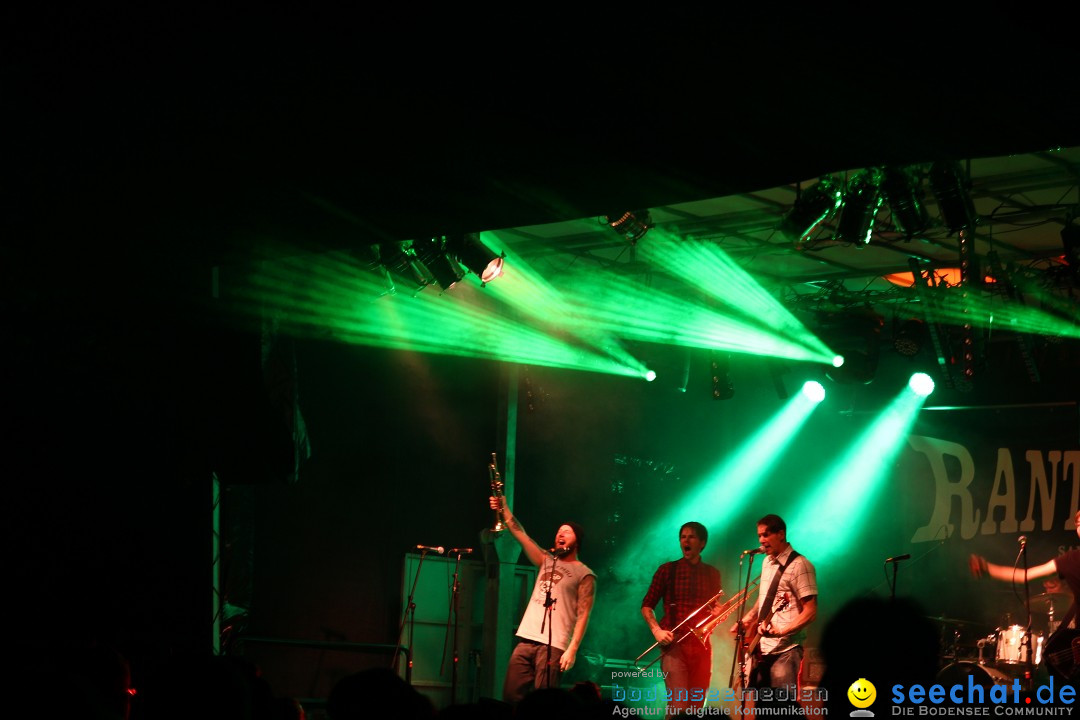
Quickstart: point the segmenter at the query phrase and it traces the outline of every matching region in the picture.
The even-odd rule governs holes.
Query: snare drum
[[[1027,664],[1029,648],[1024,644],[1024,627],[1019,625],[1012,625],[997,632],[995,661],[1009,665],[1018,664]],[[1030,633],[1030,644],[1034,651],[1034,659],[1032,664],[1037,665],[1041,662],[1042,649],[1044,640],[1042,633]]]
[[[936,682],[946,687],[959,684],[966,687],[970,676],[974,685],[984,687],[991,687],[995,685],[1007,685],[1012,681],[1010,677],[996,668],[969,661],[959,661],[945,666],[937,673]]]

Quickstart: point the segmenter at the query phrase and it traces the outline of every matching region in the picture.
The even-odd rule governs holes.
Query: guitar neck
[[[746,656],[754,652],[760,643],[762,636],[757,628],[761,625],[770,621],[775,612],[785,610],[788,604],[786,600],[779,607],[772,610],[765,614],[763,618],[753,625],[753,632],[743,644],[743,652]]]

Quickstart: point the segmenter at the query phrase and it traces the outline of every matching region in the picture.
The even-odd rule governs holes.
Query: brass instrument
[[[723,604],[717,614],[711,614],[686,631],[667,647],[674,646],[692,635],[704,645],[708,637],[716,626],[728,618],[740,605],[744,597],[756,589],[760,582],[760,576],[752,580],[749,585]],[[723,593],[722,589],[671,630],[674,632],[693,619],[710,604],[717,600]],[[659,645],[658,641],[650,646],[635,659],[634,664],[636,668],[642,658]],[[659,655],[640,670],[646,670],[663,656]]]
[[[718,624],[727,619],[737,608],[741,603],[742,597],[751,591],[756,589],[760,582],[760,575],[752,580],[748,587],[740,592],[723,606],[719,614],[706,619],[691,629],[690,632],[704,645],[708,637]]]
[[[491,453],[491,462],[489,465],[489,470],[492,495],[498,500],[502,498],[504,485],[497,467],[496,452]],[[501,532],[506,529],[506,525],[502,522],[501,507],[494,510],[495,516],[495,523],[492,532]]]
[[[723,594],[723,590],[721,589],[703,604],[672,629],[672,632],[676,631],[696,616],[709,605],[718,599]],[[659,641],[655,643],[641,653],[634,661],[634,665],[637,666],[641,659],[659,645]],[[690,630],[678,639],[670,645],[676,644],[684,639],[690,634]],[[648,669],[661,657],[659,656],[641,669]]]

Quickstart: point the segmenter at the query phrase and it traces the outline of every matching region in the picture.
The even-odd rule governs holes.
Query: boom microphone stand
[[[729,687],[734,687],[733,683],[736,663],[739,667],[741,692],[740,693],[740,707],[745,711],[746,687],[748,680],[746,676],[746,658],[743,650],[745,643],[745,630],[742,619],[746,612],[745,607],[747,598],[749,594],[749,588],[754,560],[754,555],[758,554],[757,550],[743,553],[740,557],[739,562],[741,566],[746,555],[750,555],[751,559],[747,568],[747,573],[737,614],[736,644],[729,676]]]
[[[452,554],[456,554],[456,559],[447,624],[447,637],[444,641],[442,664],[440,668],[440,676],[444,672],[446,653],[446,646],[448,641],[452,643],[452,660],[450,698],[451,705],[456,704],[457,675],[459,662],[458,639],[458,626],[459,571],[462,555],[471,553],[473,549],[459,549],[455,548],[448,551]],[[450,638],[451,630],[451,620],[453,629],[452,638]]]
[[[1025,688],[1028,692],[1032,690],[1034,680],[1032,647],[1031,638],[1032,617],[1030,603],[1030,589],[1028,583],[1028,561],[1026,549],[1027,537],[1022,535],[1019,539],[1020,547],[1019,553],[1022,558],[1024,574],[1024,602],[1026,613],[1026,620],[1021,649],[1026,652],[1025,659]]]
[[[896,592],[896,581],[898,572],[899,562],[901,561],[910,559],[911,555],[908,553],[888,558],[884,561],[885,565],[891,564],[893,569],[890,591],[890,600],[895,600]]]
[[[547,651],[546,657],[544,687],[550,689],[551,667],[552,640],[553,624],[551,617],[557,599],[552,597],[551,592],[557,559],[562,553],[553,552],[551,554],[551,569],[549,579],[546,584],[545,591],[545,601],[544,605],[545,611],[540,632],[543,633],[546,624],[548,634]]]
[[[414,596],[422,565],[428,551],[434,549],[440,554],[444,551],[442,547],[436,549],[426,546],[417,546],[421,551],[420,557],[407,601],[407,605],[401,620],[395,651],[390,664],[390,668],[396,668],[397,660],[400,653],[401,643],[406,621],[409,625],[409,640],[407,662],[407,676],[411,678],[411,674],[413,663],[413,643],[415,612]]]

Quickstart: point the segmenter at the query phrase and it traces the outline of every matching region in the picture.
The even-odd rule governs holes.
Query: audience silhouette
[[[371,668],[342,677],[332,687],[327,700],[326,710],[329,720],[359,720],[373,718],[391,718],[403,720],[423,720],[435,717],[434,705],[429,699],[414,688],[390,668]]]
[[[165,662],[148,676],[137,697],[138,702],[130,720],[178,720],[194,717],[215,720],[302,720],[305,714],[298,701],[291,698],[278,698],[256,664],[240,656],[221,656],[181,653]]]
[[[928,687],[934,683],[939,666],[939,648],[937,628],[925,615],[919,604],[911,599],[870,596],[853,599],[842,605],[826,624],[821,638],[820,649],[826,666],[819,686],[827,691],[830,715],[849,715],[853,708],[846,693],[852,684],[863,678],[875,684],[879,701],[887,697],[886,688],[897,683],[907,686],[918,684]],[[888,630],[890,641],[884,648],[871,639],[881,627]]]

